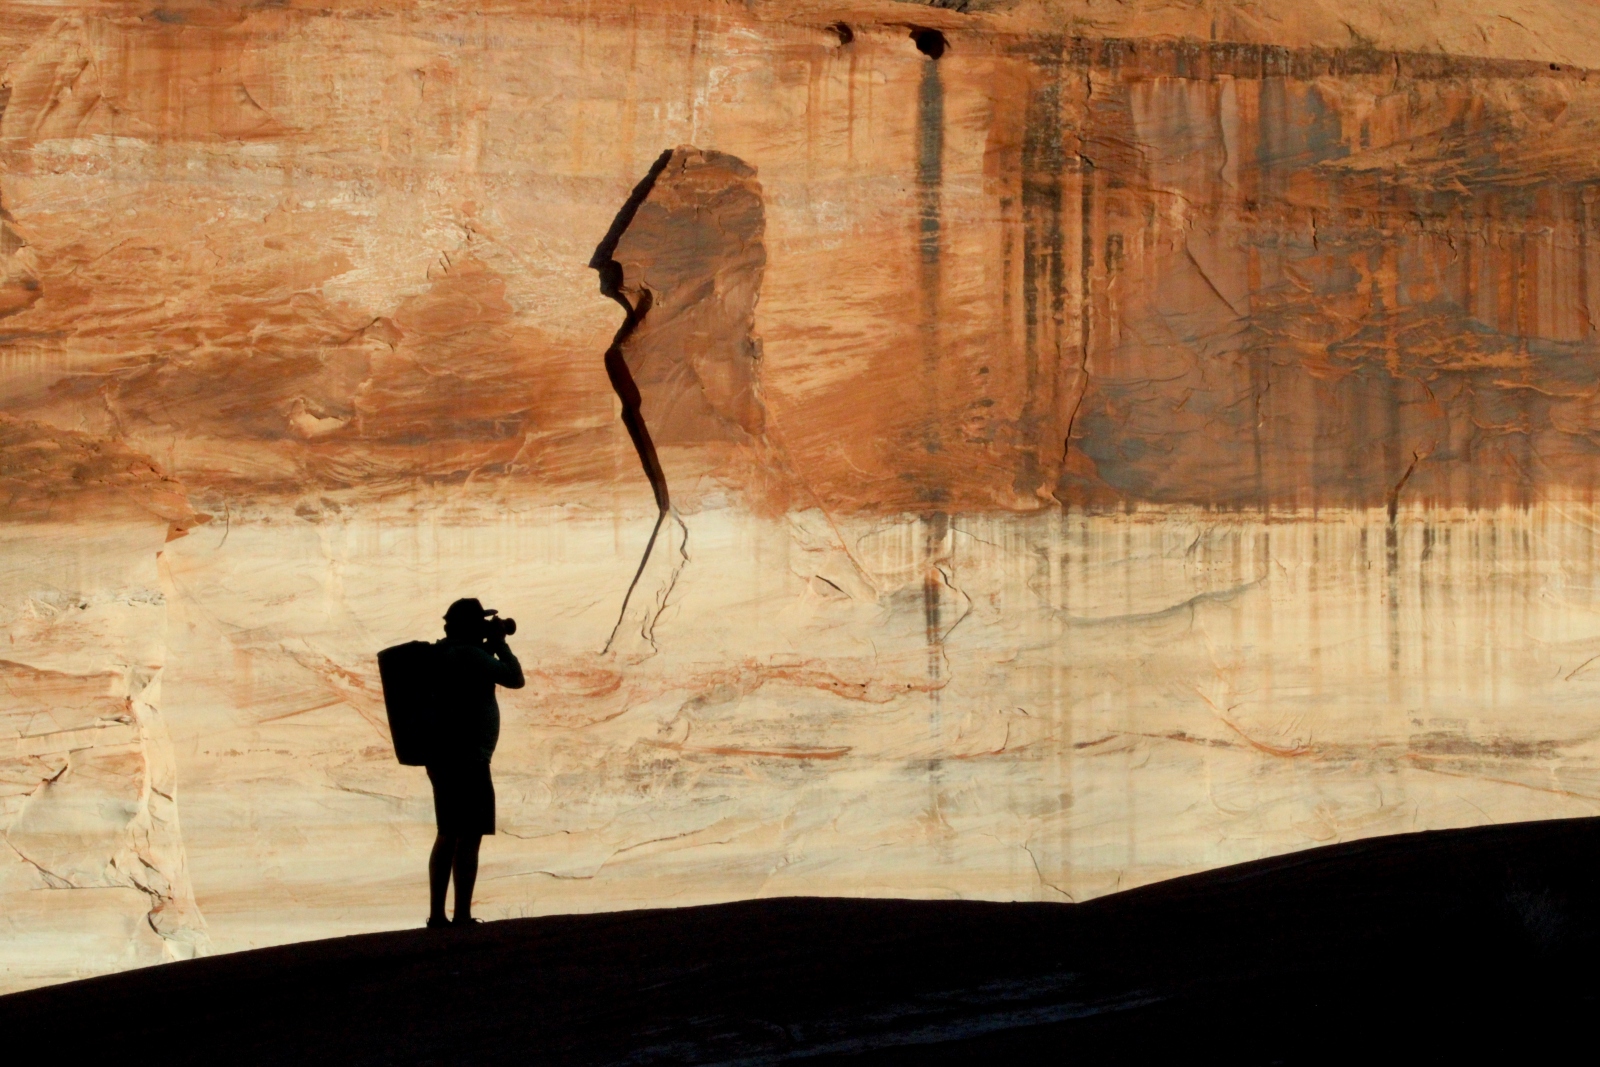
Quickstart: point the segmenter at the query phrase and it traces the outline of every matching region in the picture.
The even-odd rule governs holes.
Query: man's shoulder
[[[489,667],[494,665],[494,657],[483,646],[445,640],[438,643],[437,647],[441,649],[457,663],[477,667]]]

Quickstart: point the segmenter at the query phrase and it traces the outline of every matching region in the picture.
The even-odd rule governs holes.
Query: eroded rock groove
[[[630,194],[591,259],[589,266],[598,272],[601,292],[624,308],[625,317],[603,359],[608,378],[622,405],[622,418],[650,484],[658,510],[658,516],[603,651],[608,652],[615,641],[633,594],[649,560],[660,531],[671,508],[669,489],[656,449],[642,414],[642,396],[623,355],[623,346],[649,311],[652,299],[649,289],[642,290],[637,303],[631,303],[622,289],[624,274],[622,266],[614,257],[617,245],[674,154],[670,149],[663,152]]]

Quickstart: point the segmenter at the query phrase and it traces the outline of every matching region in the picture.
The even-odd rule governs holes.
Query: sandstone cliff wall
[[[3,982],[13,986],[202,951],[412,923],[431,825],[421,776],[391,763],[372,652],[432,630],[450,598],[472,594],[522,619],[530,688],[505,699],[500,836],[485,854],[486,915],[698,901],[768,893],[891,893],[1073,900],[1177,873],[1360,834],[1594,811],[1596,359],[1600,9],[1558,3],[619,3],[505,5],[0,7],[0,491],[4,491],[5,807]],[[642,432],[673,508],[648,556],[657,510]]]

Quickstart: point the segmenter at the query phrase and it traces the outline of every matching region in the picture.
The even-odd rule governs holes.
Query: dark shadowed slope
[[[706,907],[506,921],[465,933],[414,931],[309,943],[163,966],[0,998],[0,1026],[55,1041],[75,1032],[161,1063],[392,1063],[687,1064],[849,1060],[870,1063],[1147,1062],[1152,1053],[1233,1062],[1385,1061],[1466,1054],[1515,1061],[1569,1040],[1586,1041],[1596,1006],[1600,818],[1398,836],[1335,846],[1184,878],[1079,905],[790,898]]]

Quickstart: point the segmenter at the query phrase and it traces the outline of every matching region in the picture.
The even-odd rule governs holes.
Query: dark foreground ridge
[[[1600,983],[1599,818],[1395,836],[1329,847],[1175,880],[1079,905],[786,898],[704,907],[506,921],[463,932],[408,931],[299,944],[129,972],[0,998],[0,1027],[53,1042],[77,1032],[159,1063],[631,1064],[1149,1062],[1152,1054],[1235,1063],[1426,1060],[1447,1056],[1529,1062],[1543,1050],[1588,1047]]]

